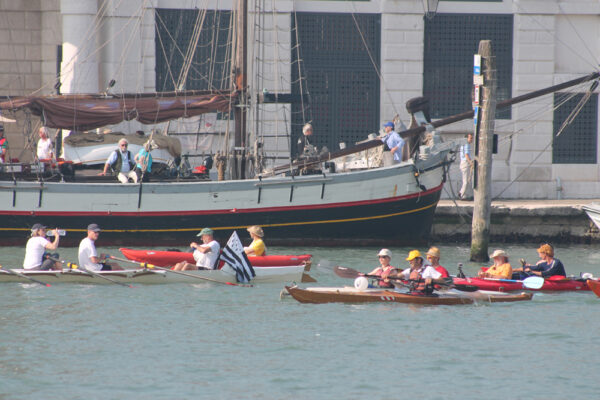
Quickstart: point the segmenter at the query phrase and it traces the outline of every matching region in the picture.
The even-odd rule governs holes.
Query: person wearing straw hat
[[[379,260],[380,265],[366,275],[376,275],[381,277],[381,279],[376,280],[375,284],[380,287],[389,288],[394,287],[391,283],[388,278],[391,274],[396,272],[396,268],[390,265],[392,256],[392,252],[388,249],[384,248],[379,251],[377,255]]]
[[[57,250],[60,238],[58,233],[58,229],[54,229],[54,241],[50,242],[46,237],[46,231],[47,227],[41,224],[37,223],[31,227],[31,236],[26,245],[26,252],[23,264],[23,268],[27,270],[40,270],[61,269],[61,264],[46,257],[47,251],[50,250]],[[56,259],[59,255],[54,255]]]
[[[248,247],[244,247],[244,251],[247,255],[256,256],[262,256],[266,255],[266,248],[265,244],[263,240],[264,234],[263,229],[259,226],[255,225],[247,228],[247,230],[253,240],[251,244]]]
[[[505,279],[511,279],[513,271],[511,266],[507,255],[504,251],[500,249],[496,249],[490,256],[493,260],[494,264],[485,271],[480,271],[478,275],[480,277],[486,278]]]
[[[449,277],[449,273],[446,268],[440,265],[439,262],[441,254],[439,248],[435,247],[431,247],[426,254],[427,260],[433,268],[437,271],[441,273],[442,278]]]
[[[433,283],[444,283],[442,279],[441,280],[442,274],[429,265],[424,265],[424,260],[421,254],[417,249],[410,251],[406,260],[410,263],[410,267],[395,275],[410,282],[410,288],[412,292],[418,292],[426,294],[429,294],[433,292]]]
[[[183,261],[176,264],[172,269],[176,271],[193,270],[209,270],[216,269],[217,265],[217,261],[220,253],[220,245],[214,238],[214,231],[210,228],[203,228],[197,236],[201,236],[202,244],[192,242],[189,247],[194,248],[193,256],[196,261],[196,265]]]

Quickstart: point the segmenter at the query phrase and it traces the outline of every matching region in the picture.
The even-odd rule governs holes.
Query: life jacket
[[[439,265],[440,266],[435,267],[435,270],[439,272],[442,276],[440,277],[444,278],[449,277],[449,272],[443,266]]]
[[[379,287],[390,288],[394,287],[392,283],[388,282],[383,281],[385,280],[380,279],[378,281],[377,279],[377,284]],[[384,274],[382,273],[392,270],[396,268],[392,266],[389,266],[385,268],[386,269],[381,268],[373,275],[381,276]]]
[[[425,285],[425,281],[422,277],[422,272],[425,268],[425,265],[420,268],[415,270],[411,270],[409,277],[410,287],[411,291],[419,292],[429,294],[433,292],[433,285]]]
[[[121,172],[122,164],[123,160],[122,159],[121,153],[119,149],[115,150],[117,157],[114,163],[110,165],[113,172],[117,174]],[[134,170],[136,165],[133,161],[133,159],[129,150],[127,152],[128,157],[128,161],[130,168],[130,170]]]

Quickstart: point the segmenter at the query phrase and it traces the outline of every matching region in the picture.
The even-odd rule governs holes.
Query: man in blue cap
[[[385,135],[380,139],[385,143],[387,147],[393,155],[394,161],[398,162],[402,161],[402,152],[405,140],[401,138],[399,134],[394,130],[395,127],[393,122],[386,122],[384,125]]]

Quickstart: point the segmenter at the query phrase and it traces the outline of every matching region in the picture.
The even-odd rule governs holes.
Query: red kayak
[[[454,284],[464,284],[477,286],[480,290],[499,291],[503,292],[512,291],[532,290],[549,291],[587,291],[591,290],[584,280],[573,279],[560,276],[552,276],[545,279],[543,286],[539,289],[524,288],[523,283],[515,280],[510,280],[483,278],[453,278]]]
[[[600,297],[600,281],[596,280],[589,280],[588,279],[587,284],[592,291],[599,297]]]
[[[179,262],[184,261],[195,264],[192,252],[167,251],[149,250],[139,250],[124,248],[120,248],[120,250],[125,257],[131,260],[139,262],[144,262],[162,267],[172,266]],[[303,255],[283,255],[251,256],[248,257],[252,265],[257,267],[280,266],[296,266],[305,262],[309,263],[312,257],[310,254]]]

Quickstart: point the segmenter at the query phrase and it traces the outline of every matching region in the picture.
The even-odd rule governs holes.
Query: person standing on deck
[[[26,247],[26,252],[23,264],[23,268],[27,270],[48,270],[53,269],[57,270],[61,269],[61,264],[46,257],[48,250],[57,250],[60,238],[57,228],[53,231],[54,235],[54,241],[50,242],[46,237],[46,227],[36,222],[31,229],[31,237],[28,241]],[[53,258],[59,258],[56,253]]]
[[[391,261],[392,253],[389,249],[384,248],[379,251],[378,255],[380,266],[374,269],[366,275],[376,275],[382,278],[378,279],[376,283],[379,287],[390,288],[394,287],[390,282],[388,278],[391,274],[396,272],[396,268],[390,265]]]
[[[100,271],[121,270],[122,268],[116,264],[105,262],[106,257],[103,255],[98,256],[98,254],[95,246],[95,242],[98,238],[101,231],[100,227],[97,224],[93,223],[87,226],[87,235],[80,243],[78,251],[78,261],[79,265],[83,270]]]
[[[0,164],[5,163],[6,161],[7,154],[8,148],[8,144],[6,139],[4,136],[4,127],[1,123],[0,126]]]
[[[384,126],[385,134],[381,139],[385,144],[389,150],[392,154],[395,162],[402,162],[402,151],[405,144],[405,140],[394,130],[395,126],[393,122],[387,122],[382,126]]]
[[[148,181],[148,176],[151,172],[151,168],[153,160],[151,154],[152,146],[150,142],[146,142],[134,158],[136,165],[135,171],[139,181],[139,179],[143,179],[144,182]]]
[[[112,152],[106,161],[103,172],[98,174],[102,176],[106,175],[109,167],[117,174],[118,180],[122,183],[128,183],[128,179],[131,179],[136,184],[138,180],[137,174],[135,172],[135,163],[131,153],[127,150],[128,142],[125,138],[119,139],[119,147]]]
[[[196,265],[184,261],[176,264],[172,269],[176,271],[193,270],[209,270],[216,269],[217,260],[220,253],[220,245],[214,238],[214,233],[212,229],[208,228],[203,228],[197,236],[201,236],[202,244],[192,242],[189,246],[195,249],[193,255],[196,261]]]
[[[52,160],[54,157],[52,140],[49,138],[48,131],[46,127],[40,127],[38,134],[40,138],[37,145],[37,156],[38,160]]]
[[[466,200],[472,198],[472,170],[473,166],[472,153],[473,133],[469,133],[467,136],[467,143],[466,143],[460,147],[460,167],[462,178],[462,184],[461,188],[459,192],[459,199]]]
[[[262,256],[266,255],[266,247],[264,242],[262,238],[264,237],[264,233],[263,229],[259,226],[255,225],[256,226],[251,226],[247,228],[247,230],[253,240],[251,244],[247,247],[244,247],[244,251],[247,255],[252,256]]]

